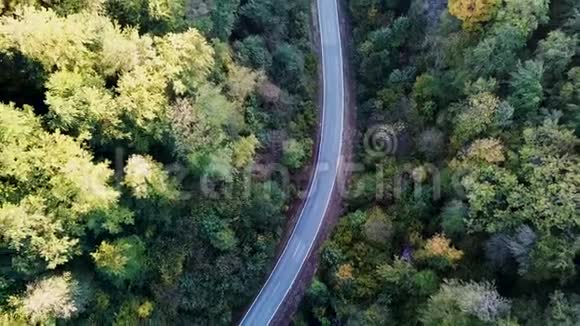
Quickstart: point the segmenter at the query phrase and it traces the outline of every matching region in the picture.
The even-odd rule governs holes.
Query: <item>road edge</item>
[[[351,63],[353,58],[351,24],[348,9],[347,0],[337,0],[342,42],[344,80],[345,116],[342,137],[342,149],[337,180],[319,232],[311,251],[295,281],[294,285],[287,295],[283,304],[277,312],[275,317],[272,321],[271,325],[289,325],[296,312],[304,295],[316,273],[318,267],[319,255],[325,241],[338,221],[344,210],[343,199],[352,173],[349,162],[353,162],[354,144],[356,137],[356,99],[354,71]],[[316,43],[316,52],[318,56],[319,86],[318,96],[319,118],[322,108],[322,87],[323,83],[321,59],[321,45],[318,16],[318,8],[317,1],[312,2],[312,23],[313,39]],[[317,133],[318,143],[320,139],[320,118],[319,120],[319,128]],[[316,151],[313,155],[317,155]]]
[[[316,113],[316,130],[311,133],[314,140],[312,146],[310,159],[306,168],[301,173],[307,176],[306,181],[296,185],[299,190],[301,195],[291,200],[285,213],[286,217],[285,223],[275,250],[274,256],[257,290],[260,291],[269,278],[289,241],[299,219],[300,214],[306,203],[306,198],[314,178],[314,174],[317,163],[322,131],[323,89],[323,79],[321,42],[318,15],[317,0],[311,1],[310,20],[310,45],[312,52],[316,55],[317,65],[317,74],[316,72],[317,86],[316,94],[313,99],[316,103],[317,108]],[[252,301],[242,310],[238,310],[234,317],[235,325],[238,325],[242,320],[254,301]],[[277,314],[272,321],[273,326],[277,324]],[[292,289],[285,298],[292,296]],[[295,282],[300,282],[299,274]],[[307,260],[303,266],[303,270],[307,264]],[[316,248],[317,242],[313,248],[313,252]],[[251,299],[255,300],[257,294]],[[279,311],[284,309],[286,307],[281,307]],[[283,305],[287,304],[285,299]]]

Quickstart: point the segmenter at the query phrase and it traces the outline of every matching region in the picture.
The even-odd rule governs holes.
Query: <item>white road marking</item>
[[[302,252],[305,247],[305,246],[301,241],[297,246],[292,256],[294,258],[296,258],[297,255],[302,253]]]
[[[342,142],[344,138],[344,77],[342,48],[337,0],[318,0],[318,16],[321,39],[323,92],[322,101],[320,141],[316,163],[320,162],[325,149],[334,156],[333,162],[336,163],[329,191],[323,193],[324,206],[320,215],[308,216],[317,220],[316,231],[313,236],[306,239],[299,240],[296,231],[304,222],[307,217],[305,213],[307,207],[316,212],[316,208],[320,208],[314,200],[314,192],[320,180],[320,174],[324,169],[316,166],[306,201],[300,213],[299,218],[283,251],[268,278],[241,321],[240,325],[269,325],[272,321],[296,280],[316,240],[330,202],[331,196],[335,189],[339,168],[341,164]],[[302,256],[297,271],[291,274],[292,280],[280,299],[276,294],[278,288],[282,284],[280,280],[276,280],[276,284],[271,284],[274,273],[279,278],[283,278],[285,272],[280,270],[282,261],[291,268],[294,262],[286,254],[293,241],[308,241],[308,249],[304,251],[296,249],[293,255]],[[327,72],[331,72],[332,67],[327,67],[325,63],[326,59],[331,60],[332,56],[326,58],[325,53],[326,46],[332,51],[338,51],[338,64],[339,76],[335,81],[338,85],[327,84]],[[327,116],[326,111],[333,113],[339,113],[340,138],[332,134],[325,136],[326,124],[332,125],[334,121],[326,121]],[[323,2],[330,2],[330,5],[334,5],[335,13],[325,15],[326,19],[322,19]],[[339,107],[326,107],[329,92],[337,97]],[[271,308],[268,303],[276,302],[276,306],[273,311],[265,311],[269,315],[260,314],[259,310]],[[326,42],[325,33],[330,33],[332,37],[336,37],[336,41]],[[331,18],[336,25],[335,36],[332,32]],[[267,298],[262,295],[266,289],[272,289]],[[328,137],[331,137],[329,145],[325,146]],[[333,139],[338,140],[338,144],[332,143]],[[330,171],[329,163],[325,168]],[[332,148],[337,144],[338,150]],[[268,322],[263,324],[266,317]],[[299,255],[300,252],[305,256]],[[304,243],[300,242],[299,246]]]

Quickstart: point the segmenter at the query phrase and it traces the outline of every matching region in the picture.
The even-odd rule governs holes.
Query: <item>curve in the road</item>
[[[321,44],[323,80],[323,98],[320,139],[316,164],[314,173],[304,205],[289,239],[283,251],[269,277],[243,318],[240,324],[246,326],[269,325],[294,284],[315,243],[331,199],[337,179],[341,158],[345,110],[344,91],[344,79],[341,34],[337,0],[317,0],[319,29]]]

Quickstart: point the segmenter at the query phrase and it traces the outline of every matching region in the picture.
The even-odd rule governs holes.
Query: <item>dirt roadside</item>
[[[351,174],[347,168],[349,163],[353,161],[354,145],[353,141],[356,137],[356,101],[354,69],[351,64],[353,43],[347,4],[347,0],[338,0],[343,51],[345,80],[345,105],[346,105],[343,135],[343,141],[339,174],[331,199],[318,236],[311,252],[304,264],[293,287],[288,294],[283,305],[281,306],[271,325],[289,325],[297,309],[317,270],[320,252],[323,244],[338,221],[344,210],[343,199]],[[323,85],[322,68],[320,63],[321,53],[321,45],[318,20],[318,10],[316,1],[312,3],[312,20],[311,27],[312,39],[315,44],[315,50],[318,55],[319,61],[318,75],[319,85]],[[297,205],[292,219],[287,228],[280,247],[279,255],[287,242],[297,220],[298,213],[302,208],[304,200],[301,205]],[[317,157],[318,144],[320,140],[320,109],[319,112],[319,125],[313,157]],[[322,88],[319,86],[318,107],[322,109]],[[312,168],[309,172],[312,178]],[[315,164],[314,159],[311,168]]]

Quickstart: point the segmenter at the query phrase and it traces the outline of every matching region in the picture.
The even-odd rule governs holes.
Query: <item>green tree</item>
[[[127,282],[130,283],[138,282],[143,277],[146,272],[147,266],[147,261],[145,244],[137,235],[118,239],[113,242],[103,241],[91,255],[99,272],[100,272],[108,279],[118,286],[121,286]]]
[[[474,168],[462,181],[467,193],[469,204],[468,226],[471,231],[484,231],[491,233],[513,230],[523,224],[531,225],[539,234],[538,244],[532,252],[530,264],[534,270],[529,271],[529,277],[542,279],[555,278],[567,279],[575,271],[572,267],[576,249],[570,246],[566,247],[565,243],[573,243],[578,223],[575,199],[580,182],[577,156],[571,152],[578,140],[574,137],[572,132],[561,128],[552,121],[547,121],[542,127],[526,129],[523,134],[524,143],[519,152],[519,165],[511,170],[493,165],[486,165]]]
[[[260,35],[251,35],[240,41],[237,41],[234,45],[237,57],[241,64],[257,69],[262,69],[268,72],[272,64],[272,56],[266,46],[265,40]]]
[[[310,156],[310,150],[311,144],[306,140],[301,141],[294,139],[289,139],[285,144],[284,148],[284,152],[282,160],[283,164],[287,166],[292,169],[297,169],[302,167],[306,162]]]
[[[577,294],[566,294],[560,291],[556,291],[550,295],[550,301],[545,313],[545,324],[549,326],[571,326],[579,320],[580,320],[580,299]]]
[[[0,4],[0,13],[6,14],[7,13],[12,13],[18,10],[20,7],[25,6],[46,7],[52,9],[60,15],[64,15],[77,13],[83,10],[94,11],[102,9],[103,0],[27,0],[8,0]]]
[[[6,51],[12,48],[19,50],[25,55],[42,63],[47,71],[51,71],[55,68],[61,70],[81,70],[90,68],[92,63],[91,52],[87,48],[88,40],[93,39],[98,26],[103,30],[114,28],[107,18],[98,14],[82,13],[69,16],[65,18],[58,16],[53,10],[38,10],[31,7],[24,7],[21,13],[15,17],[5,17],[0,25],[0,50]]]
[[[273,54],[273,61],[271,71],[273,77],[281,82],[281,85],[292,90],[299,90],[302,85],[303,85],[305,76],[305,63],[303,53],[297,48],[290,44],[282,44],[276,48]]]
[[[127,160],[127,164],[124,170],[125,174],[123,184],[128,187],[135,198],[144,199],[154,197],[162,197],[170,200],[177,198],[177,192],[175,184],[170,179],[167,173],[159,163],[155,162],[150,156],[133,155]]]
[[[399,17],[388,27],[384,27],[370,32],[366,38],[358,47],[358,55],[360,59],[360,73],[363,80],[370,86],[374,86],[378,88],[383,77],[390,74],[397,62],[396,52],[404,46],[411,33],[411,20],[405,17]]]
[[[560,30],[551,31],[545,39],[540,41],[536,53],[537,60],[544,62],[544,72],[546,79],[552,83],[562,80],[567,69],[576,51],[576,47],[578,42],[576,38],[570,37]]]
[[[261,33],[267,33],[274,36],[277,39],[287,33],[287,25],[286,16],[289,3],[277,0],[251,0],[241,6],[239,13],[242,18],[241,22],[249,24],[250,30]]]
[[[382,2],[377,0],[353,0],[349,2],[349,6],[350,12],[356,22],[357,32],[361,35],[367,34],[369,32],[383,26],[383,22],[389,18],[389,14],[392,14],[391,10],[396,10],[401,6],[401,2],[397,0],[391,0]]]
[[[464,203],[458,200],[453,200],[445,205],[441,213],[441,225],[444,232],[449,235],[453,237],[460,237],[464,235],[466,231],[465,221],[463,220],[467,217],[468,209]]]
[[[153,303],[150,301],[132,297],[124,301],[115,315],[114,325],[124,326],[127,325],[135,325],[145,321],[150,317],[153,311],[154,307]]]
[[[20,16],[3,20],[0,24],[0,51],[18,50],[28,57],[40,62],[51,75],[46,85],[48,89],[47,102],[50,111],[49,123],[52,127],[76,134],[87,133],[96,133],[95,138],[103,142],[121,138],[131,138],[138,146],[145,147],[151,142],[160,140],[167,127],[167,112],[170,106],[170,99],[166,91],[171,87],[175,94],[183,94],[188,87],[195,88],[207,83],[207,78],[213,63],[213,51],[198,31],[191,29],[180,34],[169,33],[162,37],[139,36],[136,31],[129,29],[123,30],[114,25],[107,17],[94,13],[83,12],[65,17],[60,17],[50,10],[37,10],[27,7]],[[110,77],[117,79],[115,89],[105,88]]]
[[[504,25],[487,34],[475,47],[466,50],[465,57],[465,63],[468,73],[476,79],[481,77],[485,78],[492,77],[498,77],[502,78],[510,73],[517,62],[518,54],[525,46],[526,39],[518,29],[510,25]]]
[[[576,269],[575,258],[579,251],[578,245],[570,245],[571,239],[568,237],[558,237],[550,235],[543,235],[535,244],[528,257],[529,262],[522,274],[527,278],[538,281],[557,279],[564,281],[571,279],[577,274]]]
[[[216,37],[224,41],[228,39],[234,27],[236,21],[236,17],[237,11],[241,0],[218,0],[213,3],[215,7],[211,12],[211,18],[213,27],[212,30],[212,34]]]
[[[413,97],[419,106],[423,105],[427,105],[428,102],[436,100],[442,97],[442,91],[439,80],[433,76],[429,74],[422,74],[416,78],[415,82],[413,86]]]
[[[251,135],[251,136],[241,138],[233,144],[233,159],[232,163],[235,168],[243,168],[247,166],[252,163],[256,152],[257,147],[259,146],[259,142],[255,136]]]
[[[564,118],[569,126],[576,131],[576,135],[580,135],[580,103],[580,79],[580,67],[573,67],[567,74],[568,78],[560,90],[559,95],[563,103],[564,107],[562,108],[565,114]]]
[[[499,295],[493,284],[486,282],[479,283],[471,282],[466,283],[456,280],[448,280],[441,287],[437,293],[430,298],[427,307],[422,311],[421,320],[426,326],[435,325],[485,325],[499,322],[503,317],[507,317],[510,310],[510,302]]]
[[[516,118],[523,119],[528,114],[533,114],[537,112],[543,100],[543,88],[541,83],[544,70],[543,62],[533,61],[526,61],[524,64],[518,63],[517,69],[512,75],[510,82],[512,92],[508,100],[515,109]]]
[[[105,2],[107,14],[109,15],[122,25],[125,26],[145,27],[148,22],[149,17],[148,16],[149,12],[147,4],[147,0],[109,0]]]
[[[24,326],[28,325],[26,318],[20,313],[16,312],[15,314],[14,312],[0,311],[0,324],[19,326]]]
[[[315,278],[307,291],[307,296],[309,303],[316,306],[319,305],[323,305],[327,304],[330,299],[330,294],[326,284]]]
[[[367,218],[365,223],[363,227],[363,232],[368,242],[376,244],[380,246],[387,246],[392,239],[394,228],[390,219],[379,207],[375,207],[367,212]]]
[[[488,92],[477,94],[469,97],[467,102],[459,106],[459,111],[455,118],[455,127],[452,142],[455,146],[459,146],[479,135],[484,134],[489,131],[492,126],[500,103],[498,98],[495,95]]]
[[[105,88],[105,81],[101,78],[63,70],[52,74],[45,85],[47,89],[45,102],[51,109],[48,116],[50,127],[79,135],[87,134],[92,135],[102,125],[108,129],[101,131],[111,138],[122,137],[120,130],[122,122],[118,111],[117,104],[114,100],[112,92]]]
[[[500,27],[507,25],[511,25],[517,28],[525,37],[529,37],[540,25],[548,22],[549,0],[527,0],[523,1],[517,0],[504,0],[504,5],[498,12],[496,19],[496,24]]]
[[[235,234],[231,228],[227,224],[227,223],[214,214],[209,214],[206,216],[200,217],[200,226],[203,233],[208,239],[211,244],[217,249],[225,251],[234,249],[237,245],[238,241]]]
[[[113,174],[106,162],[94,164],[92,155],[81,147],[80,143],[69,137],[58,133],[51,134],[42,130],[39,119],[35,117],[30,107],[20,110],[8,105],[0,105],[0,171],[0,188],[5,190],[0,193],[0,227],[2,234],[2,246],[13,249],[18,258],[31,263],[39,259],[51,269],[66,262],[74,255],[78,254],[77,243],[85,231],[90,217],[97,213],[119,210],[118,201],[119,193],[108,184]],[[133,221],[129,215],[125,219],[115,221],[101,220],[97,224],[108,224],[108,227],[117,228],[116,222],[122,224]]]
[[[105,7],[107,14],[113,18],[125,27],[129,26],[137,28],[144,33],[149,32],[157,34],[163,34],[172,31],[185,29],[189,25],[186,16],[187,3],[183,0],[105,0]]]

